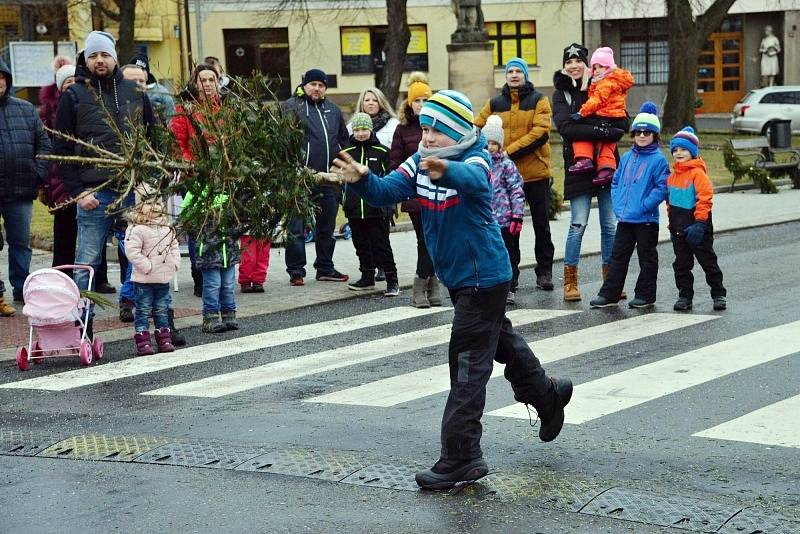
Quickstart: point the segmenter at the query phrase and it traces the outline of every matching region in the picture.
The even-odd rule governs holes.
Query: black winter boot
[[[543,442],[549,442],[555,439],[559,434],[563,426],[565,417],[564,412],[564,407],[570,402],[573,389],[572,381],[568,379],[560,379],[550,378],[553,388],[553,396],[550,401],[542,410],[539,414],[540,423],[539,436]]]
[[[415,480],[420,487],[424,489],[435,490],[448,489],[460,482],[472,482],[485,476],[488,474],[488,466],[482,457],[469,460],[439,460],[432,468],[417,472],[415,476]]]
[[[169,326],[171,333],[172,344],[177,347],[185,346],[187,342],[185,336],[176,329],[174,322],[174,310],[169,308],[168,313],[168,320]]]

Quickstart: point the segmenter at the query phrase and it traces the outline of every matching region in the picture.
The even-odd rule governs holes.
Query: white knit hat
[[[504,134],[502,118],[498,115],[491,115],[487,118],[486,123],[482,129],[482,132],[487,141],[493,141],[497,143],[502,147],[504,144]]]
[[[75,76],[76,67],[73,65],[64,65],[56,71],[55,78],[57,89],[58,91],[62,91],[62,87],[65,81],[69,78]]]

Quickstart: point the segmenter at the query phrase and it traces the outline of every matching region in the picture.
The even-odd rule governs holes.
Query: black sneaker
[[[375,288],[374,280],[370,280],[362,276],[358,281],[348,284],[348,289],[355,291],[371,290]],[[320,280],[319,276],[317,279]]]
[[[727,306],[727,300],[725,296],[721,296],[713,298],[713,309],[716,311],[721,311],[726,310]]]
[[[485,476],[488,474],[488,466],[482,457],[470,460],[439,460],[432,468],[417,472],[415,478],[416,482],[421,488],[431,490],[438,490],[450,488],[461,482],[472,482]]]
[[[598,295],[596,298],[590,301],[590,306],[593,308],[600,308],[616,306],[618,305],[618,301],[613,301],[605,297]]]
[[[692,309],[692,300],[684,297],[680,297],[676,302],[673,307],[673,311],[688,311]]]
[[[548,417],[539,413],[540,423],[539,436],[541,441],[546,442],[552,441],[559,435],[564,423],[564,407],[570,402],[573,390],[573,386],[571,380],[567,379],[557,379],[551,378],[551,380],[556,398],[553,412]]]
[[[543,273],[537,275],[536,286],[540,289],[548,291],[552,291],[554,288],[552,281],[552,273]]]
[[[638,309],[642,309],[652,307],[655,305],[655,301],[648,301],[644,299],[636,297],[628,303],[629,308]]]
[[[397,296],[400,294],[399,284],[396,282],[387,282],[387,286],[384,292],[384,296],[388,297],[392,297]]]
[[[95,292],[102,294],[115,294],[117,290],[114,286],[111,285],[107,282],[96,282]]]
[[[350,276],[340,273],[334,269],[334,270],[324,273],[317,272],[316,276],[316,280],[319,281],[348,282]]]
[[[378,268],[375,276],[375,280],[378,281],[386,281],[386,275],[382,268]]]
[[[194,285],[193,292],[194,297],[202,298],[203,294],[202,287],[202,285]]]
[[[506,300],[506,304],[509,305],[514,305],[515,303],[515,292],[510,290],[507,294]]]
[[[134,306],[130,304],[126,303],[121,303],[119,311],[119,320],[125,323],[129,323],[134,321]]]

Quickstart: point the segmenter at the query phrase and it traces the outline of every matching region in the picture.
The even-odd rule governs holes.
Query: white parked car
[[[791,120],[791,127],[793,134],[800,134],[800,86],[773,86],[750,91],[735,105],[731,122],[733,131],[763,134],[767,134],[771,122],[777,120]]]

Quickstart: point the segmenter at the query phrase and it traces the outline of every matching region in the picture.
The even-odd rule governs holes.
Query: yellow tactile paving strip
[[[36,456],[91,460],[128,461],[157,447],[173,441],[167,438],[143,436],[112,436],[100,434],[85,434],[68,438],[55,444],[41,452]]]

